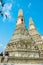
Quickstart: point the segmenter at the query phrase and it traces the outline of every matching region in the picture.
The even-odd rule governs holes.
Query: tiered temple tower
[[[30,25],[29,25],[29,33],[28,30],[26,29],[26,26],[25,26],[25,21],[24,22],[23,11],[21,9],[19,10],[18,17],[16,22],[16,27],[14,33],[13,33],[12,37],[7,45],[7,47],[6,47],[4,55],[2,53],[0,54],[0,63],[26,63],[27,64],[27,63],[43,63],[43,49],[39,47],[39,44],[42,44],[43,45],[43,43],[41,43],[42,41],[40,36],[36,30],[35,26],[35,27],[33,22],[32,19],[30,19]],[[34,38],[34,37],[36,37]],[[39,43],[40,42],[40,43]],[[43,46],[42,47],[43,47]]]
[[[14,33],[6,48],[5,54],[7,52],[9,53],[9,57],[12,57],[18,59],[19,59],[14,61],[12,60],[12,62],[19,62],[19,61],[21,62],[20,60],[23,60],[23,62],[25,62],[25,60],[23,59],[28,58],[28,51],[30,51],[31,50],[31,45],[34,44],[34,42],[30,36],[25,26],[25,23],[24,23],[23,11],[21,9],[19,10],[18,17],[16,22],[16,28]],[[11,62],[10,60],[8,62]],[[13,59],[11,58],[11,59]],[[10,58],[9,58],[10,59]]]
[[[36,29],[36,28],[33,22],[32,18],[30,18],[29,23],[29,33],[31,36],[35,43],[35,45],[37,45],[39,49],[39,50],[43,49],[43,42],[41,36]]]
[[[27,44],[31,45],[33,42],[34,44],[34,42],[30,36],[29,35],[28,31],[26,29],[24,21],[23,12],[20,8],[18,15],[18,17],[16,23],[16,28],[11,39],[8,44],[6,48],[6,51],[12,51],[20,49],[18,50],[22,49],[20,50],[25,49],[27,49],[26,45],[27,47]],[[9,47],[10,47],[10,48],[9,49]]]

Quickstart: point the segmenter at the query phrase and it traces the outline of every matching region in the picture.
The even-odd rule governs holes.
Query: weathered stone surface
[[[25,26],[23,15],[23,13],[21,9],[18,14],[18,17],[16,23],[16,27],[11,39],[7,45],[7,46],[5,50],[5,53],[2,57],[0,54],[0,63],[18,63],[16,64],[20,63],[23,64],[24,63],[28,64],[31,63],[35,63],[35,64],[39,63],[43,63],[43,42],[40,35],[38,33],[32,20],[32,17],[30,20],[29,29],[29,33]]]

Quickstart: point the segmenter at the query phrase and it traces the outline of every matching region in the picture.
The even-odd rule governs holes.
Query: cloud
[[[6,17],[5,15],[7,15],[7,18],[10,18],[11,16],[9,11],[5,11],[4,14],[3,21],[5,21]]]
[[[3,8],[3,11],[10,10],[11,10],[12,4],[10,3],[6,3]]]
[[[6,46],[4,46],[4,49],[6,49]]]
[[[3,44],[0,44],[0,48],[3,47]]]
[[[28,6],[29,7],[33,4],[29,3]]]
[[[4,13],[3,21],[5,21],[7,15],[7,18],[10,18],[11,16],[10,11],[12,7],[12,3],[6,3],[2,9],[3,15]]]
[[[0,10],[2,10],[1,1],[0,3]]]
[[[0,4],[1,6],[1,1]]]

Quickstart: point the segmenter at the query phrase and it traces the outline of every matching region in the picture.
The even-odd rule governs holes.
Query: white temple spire
[[[21,8],[18,13],[18,17],[17,20],[16,25],[19,25],[24,23],[23,12]]]
[[[18,13],[18,17],[21,16],[23,16],[23,12],[21,8]]]
[[[29,20],[29,30],[34,29],[35,29],[35,26],[33,21],[31,17]]]

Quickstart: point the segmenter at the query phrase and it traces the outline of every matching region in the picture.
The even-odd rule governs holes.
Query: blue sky
[[[6,4],[5,5],[3,9],[1,7],[0,5],[0,9],[2,9],[3,10],[4,14],[4,16],[2,18],[0,14],[0,52],[5,50],[5,48],[11,38],[16,26],[16,20],[18,16],[18,13],[19,9],[22,9],[24,13],[24,16],[26,28],[28,28],[29,24],[29,19],[31,16],[35,24],[37,30],[42,36],[43,34],[43,0],[5,0],[7,1],[4,0],[2,1]],[[5,14],[7,14],[8,18],[6,20]]]

